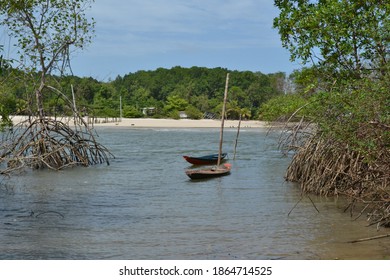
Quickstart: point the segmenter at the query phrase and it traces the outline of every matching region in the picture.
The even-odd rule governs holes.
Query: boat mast
[[[219,150],[218,157],[217,166],[219,166],[221,162],[222,149],[223,139],[223,134],[225,115],[226,105],[227,99],[228,87],[229,77],[229,73],[227,73],[225,87],[224,97],[222,110],[221,123],[220,137],[219,146]]]

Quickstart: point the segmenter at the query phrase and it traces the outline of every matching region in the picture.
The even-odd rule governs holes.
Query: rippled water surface
[[[85,168],[74,168],[59,172],[47,171],[28,171],[9,180],[3,180],[0,189],[0,259],[332,259],[336,258],[357,259],[372,259],[389,258],[390,243],[387,239],[351,244],[347,241],[389,232],[382,229],[378,233],[375,228],[367,227],[364,219],[354,221],[343,211],[344,203],[339,200],[312,197],[313,203],[307,198],[300,200],[301,195],[298,186],[284,181],[283,176],[290,159],[282,156],[278,151],[275,136],[267,136],[266,130],[245,128],[241,131],[235,160],[233,160],[233,149],[236,136],[236,129],[226,129],[224,147],[233,166],[231,176],[196,182],[189,180],[183,171],[191,166],[181,157],[185,154],[200,155],[217,152],[219,135],[217,129],[159,129],[99,128],[99,141],[106,145],[116,157],[109,166],[102,165]],[[314,202],[320,213],[313,206]]]

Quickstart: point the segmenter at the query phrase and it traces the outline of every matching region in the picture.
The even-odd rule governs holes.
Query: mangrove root
[[[27,167],[37,169],[46,168],[58,170],[68,167],[77,166],[87,166],[106,162],[105,163],[109,164],[109,158],[113,156],[107,148],[97,142],[93,131],[89,129],[87,124],[83,123],[79,124],[75,123],[73,127],[59,120],[51,118],[30,118],[17,124],[4,136],[0,148],[0,161],[1,167],[0,174],[7,175],[12,172]]]
[[[364,212],[371,225],[390,227],[390,150],[387,143],[379,143],[376,150],[372,150],[369,154],[362,152],[346,143],[323,135],[320,132],[314,133],[310,130],[312,136],[304,138],[303,145],[297,147],[291,163],[288,168],[285,176],[286,180],[299,183],[303,193],[312,193],[323,196],[333,196],[342,195],[350,198],[351,204],[346,208],[350,209],[352,215],[354,210],[358,210],[359,218]],[[290,131],[289,137],[284,136],[283,140],[287,141],[282,144],[286,147],[291,147],[291,143],[295,144],[303,140],[294,139],[298,134],[296,129]],[[390,128],[384,127],[380,128],[384,130],[381,134],[389,133]],[[382,138],[376,138],[379,142]]]

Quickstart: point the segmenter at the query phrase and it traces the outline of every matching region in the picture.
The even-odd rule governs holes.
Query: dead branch
[[[372,237],[359,239],[347,242],[350,243],[355,243],[368,241],[378,239],[390,237],[390,234],[386,234],[384,235],[380,235]]]

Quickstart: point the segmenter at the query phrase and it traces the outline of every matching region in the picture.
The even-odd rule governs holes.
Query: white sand
[[[95,126],[105,126],[109,125],[123,127],[134,127],[138,128],[147,127],[163,127],[186,128],[212,128],[221,126],[221,122],[218,120],[214,120],[206,119],[198,120],[182,119],[178,120],[170,119],[162,119],[140,118],[122,118],[122,121],[111,123],[107,123],[95,124]],[[252,128],[266,127],[268,123],[257,121],[241,121],[241,127],[254,127]],[[226,120],[224,124],[226,128],[227,127],[238,127],[239,121],[237,120]]]
[[[202,120],[179,119],[181,120],[167,119],[139,118],[122,118],[121,122],[119,119],[115,121],[110,118],[107,120],[103,118],[99,118],[95,124],[94,122],[94,126],[99,127],[97,126],[128,127],[140,128],[155,127],[161,127],[184,128],[212,128],[221,126],[220,120],[200,119]],[[268,127],[268,123],[266,122],[250,120],[250,121],[241,121],[241,127],[252,128],[259,128]],[[237,120],[225,120],[224,127],[238,127],[239,121]],[[16,124],[28,118],[25,116],[13,116],[11,118],[15,125]],[[72,120],[69,122],[72,123]]]

